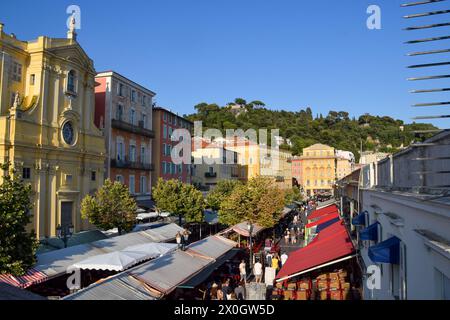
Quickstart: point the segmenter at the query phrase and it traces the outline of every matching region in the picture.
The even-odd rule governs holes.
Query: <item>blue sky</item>
[[[406,78],[417,75],[444,74],[445,68],[413,71],[404,68],[409,64],[447,60],[448,56],[422,57],[406,57],[406,52],[423,48],[448,48],[448,41],[434,44],[407,46],[402,41],[429,36],[430,31],[410,32],[402,31],[407,25],[439,21],[445,17],[423,18],[408,22],[401,18],[404,14],[420,12],[425,8],[399,8],[405,0],[320,0],[204,0],[88,1],[43,0],[39,1],[0,1],[0,21],[5,23],[5,32],[15,33],[19,39],[29,40],[41,35],[64,37],[66,33],[66,8],[71,4],[80,5],[82,12],[82,28],[79,32],[79,42],[94,61],[97,71],[114,70],[157,92],[156,103],[182,113],[192,113],[194,105],[202,101],[224,104],[237,97],[262,100],[271,108],[295,111],[310,105],[314,113],[327,114],[329,110],[345,110],[355,117],[367,112],[378,115],[387,115],[410,122],[413,116],[445,113],[449,108],[415,109],[409,106],[413,103],[448,100],[445,94],[422,96],[407,93],[414,88],[442,87],[444,83],[439,80],[427,83],[407,83]],[[366,26],[367,8],[371,4],[380,5],[382,12],[382,30],[368,30]],[[448,121],[434,121],[437,126],[448,127]],[[445,3],[428,6],[437,9],[445,7]],[[431,31],[434,36],[449,30]]]

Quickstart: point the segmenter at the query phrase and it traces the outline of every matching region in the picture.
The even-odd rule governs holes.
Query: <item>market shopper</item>
[[[272,267],[275,271],[276,272],[278,271],[279,267],[279,263],[278,254],[275,254],[272,259]]]
[[[235,287],[234,293],[236,294],[237,300],[245,300],[245,284],[242,280],[236,288]]]
[[[256,284],[257,283],[261,283],[262,278],[263,274],[263,267],[259,260],[255,263],[253,270],[255,277]]]
[[[281,262],[282,266],[285,264],[288,259],[288,256],[285,251],[281,256]]]
[[[284,235],[285,241],[286,246],[288,243],[289,245],[290,233],[290,232],[288,228],[287,227]]]
[[[244,260],[242,260],[239,266],[240,277],[240,281],[245,281],[246,283],[246,264]]]
[[[182,248],[182,236],[180,232],[177,232],[176,236],[175,239],[176,237],[176,242],[178,246],[179,249]]]

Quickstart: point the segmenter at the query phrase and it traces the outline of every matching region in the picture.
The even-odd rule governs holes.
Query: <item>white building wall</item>
[[[374,190],[362,190],[363,210],[369,212],[370,224],[378,221],[381,225],[382,241],[386,240],[392,236],[398,237],[406,247],[406,299],[440,299],[442,285],[437,277],[438,271],[450,279],[450,250],[431,249],[429,241],[415,230],[428,230],[445,239],[450,239],[450,204],[445,204],[432,201],[422,201],[414,196]],[[391,290],[391,268],[389,264],[382,264],[381,289],[373,291],[373,299],[395,299]],[[361,254],[366,266],[374,264],[367,256],[368,247],[362,247]],[[385,213],[397,215],[403,221],[403,225],[396,223]],[[364,295],[366,299],[372,298],[372,292],[368,290],[364,281]],[[372,205],[379,207],[375,209]]]

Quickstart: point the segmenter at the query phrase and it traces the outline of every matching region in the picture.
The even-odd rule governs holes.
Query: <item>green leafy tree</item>
[[[231,194],[237,186],[242,185],[241,181],[235,180],[222,180],[217,183],[215,188],[209,193],[206,199],[207,206],[213,210],[218,211],[222,202],[226,200]]]
[[[181,226],[181,220],[183,216],[187,223],[198,223],[203,222],[204,218],[205,201],[202,193],[193,186],[192,185],[184,184],[180,181],[175,179],[169,180],[164,180],[160,178],[157,184],[153,189],[153,197],[156,203],[156,207],[160,210],[172,213],[178,215],[179,219],[179,223]]]
[[[295,201],[299,202],[303,201],[303,197],[299,188],[297,187],[293,187],[293,188],[287,191],[285,191],[285,204],[288,205],[292,204]]]
[[[285,202],[285,196],[284,192],[273,185],[271,180],[263,177],[256,177],[249,180],[247,184],[237,185],[231,194],[221,204],[219,212],[219,220],[222,224],[229,225],[234,225],[246,221],[266,227],[273,227],[279,221]]]
[[[32,190],[30,185],[26,185],[16,176],[14,171],[10,169],[10,164],[1,164],[1,169],[5,174],[2,182],[0,186],[0,274],[11,274],[17,276],[23,275],[35,262],[35,254],[38,244],[34,231],[28,232],[26,227],[30,222],[32,217],[29,213],[32,208],[31,198],[32,194]]]
[[[113,182],[108,179],[100,189],[96,192],[95,196],[88,195],[82,200],[81,209],[82,217],[89,220],[91,223],[99,228],[106,230],[114,228],[118,228],[119,235],[120,234],[131,231],[135,225],[136,221],[136,214],[137,206],[136,202],[125,185],[119,182]]]

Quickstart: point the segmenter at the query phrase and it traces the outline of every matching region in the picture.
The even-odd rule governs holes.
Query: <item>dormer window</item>
[[[68,73],[67,90],[68,92],[72,93],[76,93],[76,72],[73,70],[72,70]]]

